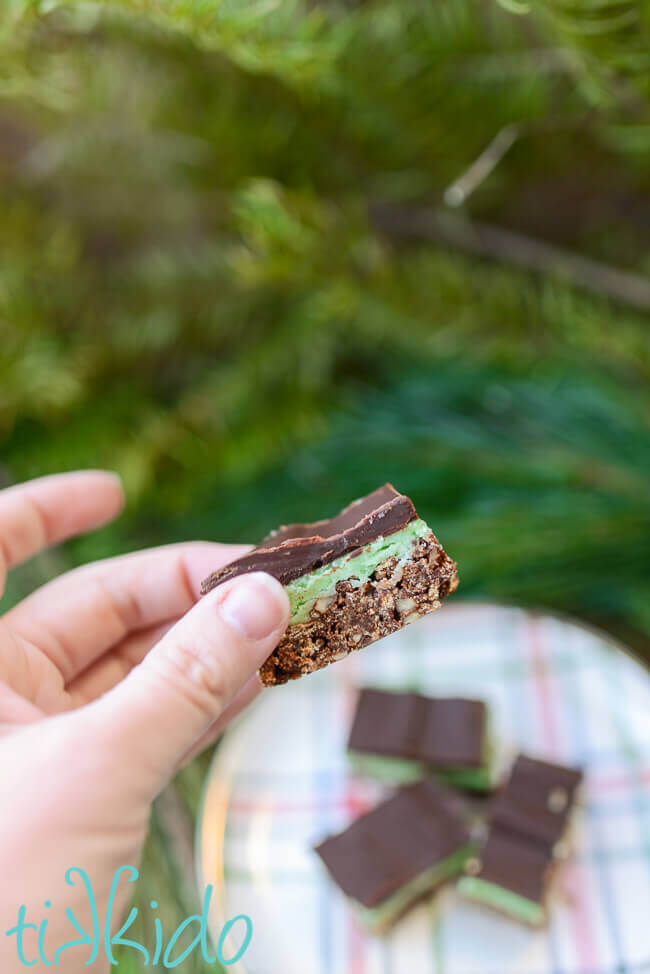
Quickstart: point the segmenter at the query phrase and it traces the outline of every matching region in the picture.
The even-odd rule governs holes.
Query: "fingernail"
[[[228,624],[246,638],[252,640],[260,640],[269,636],[286,621],[288,600],[283,588],[277,580],[263,573],[253,573],[234,580],[232,586],[225,599],[220,606],[221,615]]]

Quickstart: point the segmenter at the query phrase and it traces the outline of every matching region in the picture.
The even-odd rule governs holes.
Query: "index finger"
[[[122,485],[118,476],[107,471],[87,470],[43,477],[0,491],[0,587],[8,570],[25,561],[40,551],[65,539],[92,529],[113,519],[121,510],[124,500]]]
[[[12,629],[41,649],[58,668],[67,684],[110,649],[116,646],[130,633],[178,619],[199,599],[201,580],[212,571],[242,554],[249,546],[223,545],[207,542],[186,542],[127,554],[81,567],[55,579],[27,597],[7,613],[5,618]]]

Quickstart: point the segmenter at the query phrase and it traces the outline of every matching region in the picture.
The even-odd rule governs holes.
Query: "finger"
[[[114,473],[89,470],[44,477],[0,491],[0,570],[3,574],[12,567],[23,562],[41,550],[72,536],[85,532],[111,520],[120,512],[125,499],[120,479]]]
[[[95,563],[56,579],[25,599],[8,613],[6,618],[14,630],[40,647],[59,669],[67,685],[84,670],[132,632],[180,618],[199,598],[201,580],[212,571],[243,553],[247,547],[194,542],[153,549]]]
[[[259,668],[277,643],[288,622],[289,606],[287,595],[280,583],[266,574],[254,573],[237,577],[212,591],[174,626],[124,681],[103,697],[78,713],[84,722],[86,738],[100,742],[129,777],[129,787],[139,790],[143,798],[150,800],[168,781],[178,763],[223,713],[236,694]]]
[[[264,688],[256,673],[237,693],[230,704],[220,716],[182,758],[178,763],[175,770],[178,770],[190,762],[207,748],[214,744],[234,719],[256,699]]]
[[[157,644],[174,623],[170,622],[155,626],[131,634],[115,647],[107,652],[71,681],[67,688],[72,705],[77,707],[91,702],[110,690],[124,679],[144,658],[152,647]]]
[[[0,618],[0,688],[7,688],[44,714],[53,714],[69,708],[69,700],[59,673],[50,661],[33,645],[15,633]]]
[[[36,705],[4,683],[0,683],[0,736],[13,732],[17,726],[34,722],[42,719],[45,715]]]

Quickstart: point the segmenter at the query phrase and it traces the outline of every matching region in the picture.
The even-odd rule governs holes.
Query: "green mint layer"
[[[443,781],[461,789],[487,792],[493,789],[495,774],[495,742],[493,732],[492,716],[488,707],[482,752],[482,766],[475,768],[440,769],[434,769]]]
[[[462,895],[489,905],[519,920],[531,925],[538,926],[545,922],[546,915],[542,906],[511,891],[477,877],[465,876],[458,883],[458,892]]]
[[[375,778],[388,784],[401,785],[417,781],[427,776],[427,770],[425,765],[416,761],[411,761],[401,758],[349,751],[348,756],[349,763],[353,772],[359,775]]]
[[[449,785],[467,790],[484,791],[491,790],[492,776],[490,767],[442,769],[419,762],[400,758],[349,751],[348,757],[352,770],[357,774],[378,779],[388,784],[401,785],[420,780],[432,773]]]
[[[465,863],[476,853],[471,843],[461,847],[445,859],[435,864],[416,876],[402,887],[377,906],[373,908],[366,908],[355,901],[351,901],[357,914],[365,925],[374,930],[386,929],[405,911],[407,907],[445,880],[462,873]]]
[[[465,790],[470,790],[483,792],[491,790],[492,784],[492,779],[490,767],[481,767],[479,768],[463,768],[448,770],[433,769],[438,777],[444,782],[452,786]]]
[[[307,621],[311,610],[317,599],[334,595],[338,581],[348,580],[359,586],[367,581],[381,563],[389,558],[396,557],[399,563],[405,561],[411,556],[413,541],[431,534],[431,530],[423,520],[416,519],[401,530],[387,536],[378,538],[362,548],[346,554],[326,565],[298,578],[287,584],[286,589],[290,601],[291,611],[290,625]]]

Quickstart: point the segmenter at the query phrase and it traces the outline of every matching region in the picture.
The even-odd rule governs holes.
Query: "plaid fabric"
[[[202,834],[204,881],[220,883],[222,921],[241,912],[253,919],[253,939],[241,965],[229,968],[250,974],[611,974],[650,972],[650,679],[642,668],[603,635],[563,619],[490,604],[454,605],[313,676],[268,692],[226,736],[218,752],[208,786]],[[547,931],[530,931],[486,908],[461,900],[449,886],[407,915],[386,939],[366,936],[312,850],[313,844],[344,826],[384,795],[381,785],[348,775],[344,747],[355,703],[355,688],[362,685],[483,698],[489,702],[504,765],[518,749],[551,760],[582,765],[586,770],[585,798],[575,833],[576,854],[558,875],[551,900],[551,922]]]

